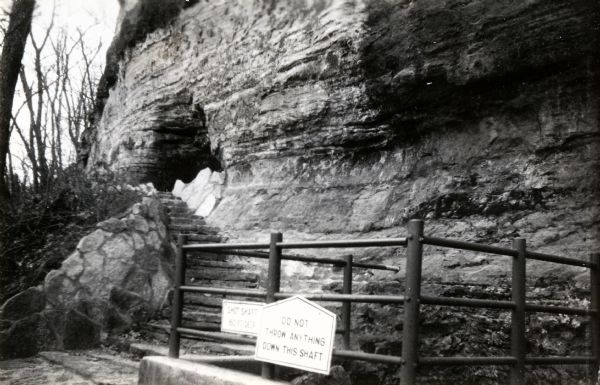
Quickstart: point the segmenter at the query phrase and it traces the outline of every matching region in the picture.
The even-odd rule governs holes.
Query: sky
[[[43,35],[52,17],[53,8],[55,13],[53,31],[57,32],[63,28],[71,35],[76,36],[77,28],[85,32],[87,46],[96,48],[101,42],[101,48],[95,60],[96,65],[103,70],[105,63],[105,55],[113,37],[120,6],[118,0],[37,0],[32,23],[32,32],[38,42],[42,40]],[[25,151],[17,135],[11,135],[10,151],[18,157],[25,157]],[[29,40],[23,61],[30,79],[34,79],[31,49],[31,44]],[[25,99],[17,86],[14,104],[13,114],[17,105],[21,105]],[[0,0],[0,12],[8,11],[12,5],[12,0]],[[28,118],[26,113],[21,113],[17,120],[23,128],[28,126]],[[71,152],[70,156],[73,161],[75,154]]]
[[[33,34],[40,39],[49,24],[52,17],[53,7],[55,12],[54,25],[55,32],[64,27],[70,33],[75,33],[78,29],[86,31],[86,36],[91,45],[96,46],[99,41],[103,44],[98,57],[99,64],[104,67],[105,61],[105,53],[108,48],[113,37],[119,10],[119,0],[91,0],[86,1],[78,0],[37,0],[32,25]],[[13,0],[0,0],[0,9],[9,10]]]
[[[95,34],[108,36],[108,39],[112,38],[119,9],[118,0],[91,0],[86,1],[78,0],[37,0],[36,9],[33,22],[34,29],[47,23],[52,13],[53,4],[56,3],[56,21],[58,25],[64,25],[74,29],[78,27],[85,28],[97,24],[99,28],[95,28]],[[0,0],[0,9],[8,10],[13,0]]]

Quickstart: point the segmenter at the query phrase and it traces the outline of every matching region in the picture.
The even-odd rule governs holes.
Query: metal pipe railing
[[[423,244],[421,240],[423,233],[424,224],[422,220],[411,220],[408,226],[408,234],[406,272],[406,282],[405,286],[406,296],[404,308],[403,336],[402,343],[402,352],[403,364],[400,371],[401,380],[402,384],[414,384],[416,381],[416,374],[418,362],[419,332],[420,296],[422,267],[422,259]]]
[[[564,257],[556,256],[549,254],[542,253],[536,252],[527,252],[527,259],[537,260],[556,263],[575,266],[590,268],[594,266],[594,262],[590,262],[577,259]]]
[[[268,274],[267,288],[266,303],[271,303],[276,301],[275,294],[280,291],[281,269],[281,263],[282,249],[276,245],[277,243],[282,241],[283,237],[281,233],[271,233],[270,240]],[[263,378],[270,379],[274,378],[275,369],[275,365],[270,363],[263,363],[261,373]]]
[[[599,313],[600,281],[600,255],[595,255],[590,262],[541,253],[527,251],[525,240],[516,238],[512,248],[499,247],[423,235],[423,220],[410,220],[407,238],[289,242],[283,242],[282,233],[272,233],[270,243],[204,244],[185,244],[185,236],[178,237],[173,296],[173,310],[170,329],[169,356],[179,357],[180,336],[203,338],[241,343],[255,343],[255,339],[251,338],[181,327],[183,299],[184,292],[263,298],[267,303],[301,294],[310,300],[342,302],[341,312],[342,326],[335,332],[342,335],[343,349],[334,349],[333,357],[400,365],[402,384],[414,385],[416,381],[417,367],[422,366],[488,365],[511,365],[510,384],[522,384],[525,379],[525,365],[586,364],[597,374],[600,354],[600,317]],[[419,316],[421,304],[428,305],[457,306],[506,309],[511,311],[511,356],[503,357],[419,357]],[[443,297],[421,295],[421,269],[423,257],[423,245],[428,245],[509,256],[513,259],[511,301],[480,299]],[[406,279],[406,295],[376,295],[352,294],[352,273],[354,268],[400,271],[397,266],[356,262],[350,254],[339,258],[328,258],[283,254],[285,249],[360,247],[391,247],[405,246],[407,250]],[[525,312],[543,312],[587,316],[591,317],[592,354],[588,356],[544,357],[526,357],[525,352]],[[526,259],[531,259],[589,268],[591,273],[591,300],[590,309],[534,304],[525,302]],[[184,284],[186,259],[186,252],[195,251],[269,259],[266,290],[203,287]],[[389,304],[404,304],[402,357],[361,352],[349,350],[351,343],[351,305],[355,302]],[[280,292],[281,260],[290,260],[333,265],[343,267],[342,293],[290,293]],[[263,363],[263,377],[273,378],[274,365]],[[253,251],[267,248],[269,252]]]
[[[345,300],[342,305],[341,316],[342,324],[344,329],[343,340],[343,345],[344,349],[348,350],[350,349],[351,335],[351,301]],[[342,291],[343,295],[348,296],[352,296],[352,283],[353,257],[350,255],[345,257],[345,263],[343,275],[343,282]]]
[[[516,250],[509,248],[487,245],[478,244],[470,242],[433,237],[423,236],[421,238],[422,243],[428,245],[437,246],[470,251],[476,251],[493,254],[508,256],[514,256],[518,253]]]
[[[595,312],[591,315],[591,341],[592,345],[591,354],[596,357],[596,361],[591,365],[590,369],[591,375],[598,375],[600,368],[600,254],[596,254],[591,256],[591,260],[593,266],[590,270],[590,289],[591,291],[590,306]]]
[[[454,306],[464,307],[487,308],[514,309],[515,303],[512,301],[488,300],[484,299],[472,299],[462,298],[444,297],[420,296],[421,303],[431,305]]]
[[[345,256],[342,258],[333,258],[311,257],[299,255],[282,254],[282,260],[288,260],[312,263],[329,264],[336,266],[345,266]],[[211,253],[229,255],[233,255],[257,258],[262,259],[269,259],[269,252],[237,250],[210,250]],[[376,264],[360,262],[354,262],[352,267],[376,270],[400,271],[400,267],[381,264]]]
[[[419,365],[426,366],[458,366],[465,365],[469,366],[473,365],[515,365],[517,362],[517,358],[510,356],[505,356],[503,357],[423,357],[419,358]]]
[[[275,299],[284,299],[299,295],[313,301],[350,302],[374,303],[385,304],[400,304],[405,302],[405,296],[395,295],[370,295],[348,294],[331,294],[309,293],[275,293]]]
[[[180,234],[178,237],[178,243],[175,262],[176,266],[174,280],[172,314],[171,325],[171,329],[169,341],[169,356],[175,358],[179,358],[180,336],[178,329],[181,324],[183,309],[183,292],[181,289],[185,279],[185,254],[183,250],[183,246],[186,240],[185,235]]]
[[[570,315],[593,316],[597,314],[597,310],[589,309],[573,308],[561,306],[555,306],[532,304],[525,304],[525,310],[529,312],[539,312],[561,314]]]
[[[276,245],[284,249],[293,249],[316,248],[339,248],[362,247],[383,247],[406,246],[407,242],[407,238],[403,237],[403,238],[373,239],[340,240],[320,241],[289,242],[285,243],[281,242]]]
[[[511,292],[512,296],[512,302],[516,305],[512,308],[511,317],[511,355],[517,360],[510,368],[510,385],[520,385],[524,384],[525,370],[526,341],[525,330],[526,332],[526,311],[525,307],[526,301],[526,242],[523,238],[514,239],[513,246],[517,253],[513,256],[512,265],[512,288]]]
[[[386,355],[367,353],[361,351],[357,351],[345,350],[333,349],[333,356],[339,358],[352,359],[370,362],[375,362],[379,363],[400,365],[404,362],[401,357]]]

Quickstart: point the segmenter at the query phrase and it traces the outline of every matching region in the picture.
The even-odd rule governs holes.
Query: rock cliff
[[[409,0],[231,1],[192,2],[187,6],[146,0],[130,1],[115,46],[106,91],[99,102],[95,129],[87,133],[89,146],[83,159],[89,171],[103,166],[169,190],[177,178],[187,183],[205,166],[226,176],[218,200],[205,221],[224,230],[230,240],[267,240],[269,231],[283,231],[285,240],[400,236],[409,218],[424,217],[426,234],[507,246],[515,236],[525,237],[533,249],[584,258],[600,247],[600,65],[600,3],[592,0],[441,0]],[[425,277],[435,290],[448,293],[457,281],[480,294],[506,284],[510,276],[506,260],[430,248],[424,262]],[[584,272],[544,263],[530,263],[531,284],[544,292],[557,277],[566,293],[586,288]],[[303,274],[316,289],[332,283],[330,276],[299,265],[283,274],[289,278]],[[357,256],[403,266],[402,251],[369,250]],[[401,289],[402,271],[376,288],[365,283],[364,290]],[[160,25],[135,22],[163,13]],[[360,315],[365,320],[383,316],[365,308]],[[459,343],[450,339],[447,345],[456,348]]]
[[[177,177],[188,183],[203,166],[227,173],[222,199],[208,219],[237,237],[250,239],[271,229],[290,233],[293,238],[344,237],[369,233],[380,236],[403,233],[406,220],[415,216],[427,219],[426,233],[497,242],[524,235],[532,246],[552,251],[585,254],[598,246],[599,145],[598,28],[600,7],[596,1],[395,1],[233,2],[225,0],[183,6],[146,0],[128,3],[116,44],[120,44],[115,79],[99,109],[95,130],[87,134],[90,139],[88,170],[101,166],[127,172],[129,176],[170,188]],[[156,13],[165,15],[159,26],[149,27]]]

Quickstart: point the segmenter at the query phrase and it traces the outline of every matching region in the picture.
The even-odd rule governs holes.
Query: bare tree
[[[25,99],[22,106],[18,109],[13,119],[13,125],[22,143],[29,161],[31,180],[34,190],[40,192],[51,187],[52,182],[65,166],[68,161],[65,157],[65,147],[72,147],[74,155],[80,147],[80,133],[90,125],[88,117],[92,110],[95,97],[95,86],[100,70],[94,66],[94,60],[101,47],[100,43],[96,48],[88,48],[85,43],[85,33],[78,29],[75,35],[67,33],[65,28],[55,31],[53,22],[44,30],[42,39],[36,39],[31,33],[33,64],[33,69],[28,71],[23,67],[20,72],[21,86]],[[21,109],[29,114],[25,119],[19,119]],[[21,127],[19,120],[29,121],[29,127]]]
[[[26,42],[31,28],[31,23],[33,12],[35,5],[35,0],[14,0],[10,14],[8,28],[4,35],[2,52],[0,58],[0,211],[4,208],[8,202],[9,196],[5,175],[7,155],[9,150],[9,146],[11,127],[11,114],[15,89],[18,78]]]

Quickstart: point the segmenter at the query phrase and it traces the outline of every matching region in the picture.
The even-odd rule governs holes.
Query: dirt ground
[[[43,352],[31,358],[0,361],[0,385],[50,385],[54,384],[69,385],[137,385],[139,363],[110,351],[104,350],[86,350],[84,351],[54,352]]]

